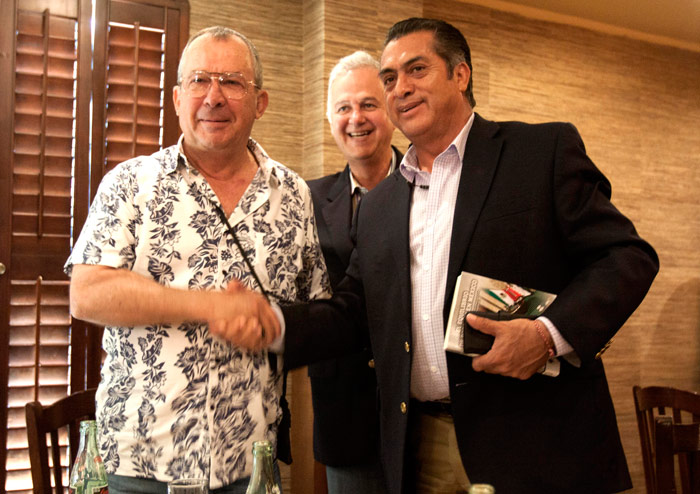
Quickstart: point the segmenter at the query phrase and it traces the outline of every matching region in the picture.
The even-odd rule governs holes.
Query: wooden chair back
[[[675,481],[675,466],[676,456],[679,463],[679,469],[684,467],[687,473],[687,484],[682,492],[700,493],[700,423],[691,423],[687,424],[673,423],[672,417],[664,416],[655,418],[655,455],[656,477],[656,494],[676,494]]]
[[[61,461],[61,445],[59,441],[59,433],[63,428],[67,428],[68,441],[70,458],[68,467],[69,471],[75,459],[79,443],[79,424],[81,420],[95,418],[95,388],[74,393],[47,406],[35,401],[25,404],[26,423],[33,489],[34,494],[64,494]],[[50,449],[47,445],[47,433],[50,437]],[[52,469],[49,462],[49,449],[51,460]],[[52,477],[54,482],[54,491],[52,491]]]
[[[652,386],[646,387],[634,386],[633,391],[644,469],[647,494],[655,494],[655,489],[657,477],[655,467],[655,418],[661,416],[669,416],[673,423],[679,423],[700,422],[700,394],[694,392],[661,386]],[[679,469],[682,490],[683,494],[699,493],[690,489],[689,473],[686,462],[681,462]]]

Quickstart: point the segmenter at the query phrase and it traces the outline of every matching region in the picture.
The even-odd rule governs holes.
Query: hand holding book
[[[473,354],[472,366],[474,370],[521,379],[527,379],[536,373],[544,373],[549,362],[550,368],[545,374],[550,375],[558,375],[558,360],[549,358],[548,348],[544,342],[536,327],[539,323],[528,317],[510,317],[503,314],[501,318],[495,314],[488,314],[488,317],[478,317],[476,313],[469,313],[466,319],[466,327],[470,328],[474,335],[483,335],[479,338],[492,337],[492,345],[481,355]],[[469,338],[465,334],[465,343]]]
[[[468,313],[473,313],[484,318],[497,321],[511,321],[515,319],[533,320],[541,315],[557,296],[554,294],[517,285],[463,271],[457,280],[450,310],[448,323],[445,335],[444,350],[474,357],[487,353],[493,347],[495,334],[487,328],[499,328],[501,324],[487,324],[486,330],[481,322],[476,329],[465,322]],[[559,361],[551,358],[541,371],[548,375],[559,375]],[[531,331],[528,336],[539,337],[529,323],[527,327]],[[519,353],[523,350],[516,347],[512,351]],[[523,324],[516,324],[517,327],[524,328]]]
[[[464,343],[463,352],[465,355],[474,357],[487,353],[491,348],[494,342],[494,336],[479,331],[469,324],[469,318],[465,320],[464,335]],[[537,316],[517,316],[509,313],[503,312],[471,311],[467,315],[472,314],[479,317],[499,321],[511,320],[524,317],[529,319],[533,319]]]

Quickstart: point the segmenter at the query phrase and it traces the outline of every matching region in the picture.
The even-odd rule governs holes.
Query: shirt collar
[[[363,193],[367,193],[367,189],[361,185],[355,180],[354,176],[350,170],[350,194],[353,195],[356,189],[360,189]],[[396,170],[397,164],[397,158],[396,153],[392,147],[392,156],[389,169],[385,178],[392,174]]]
[[[467,140],[476,114],[473,111],[465,125],[452,142],[437,157],[449,152],[456,152],[459,158],[460,165],[463,161]],[[413,182],[416,176],[420,171],[418,164],[415,148],[411,145],[405,154],[400,166],[400,172],[409,182]]]
[[[269,156],[263,148],[253,138],[248,139],[247,147],[252,153],[257,163],[265,182],[276,186],[280,183],[279,179],[276,175],[275,168],[271,165]],[[178,159],[166,164],[166,172],[171,173],[175,171],[180,164],[183,168],[183,171],[189,175],[191,172],[198,173],[197,169],[190,165],[184,151],[183,145],[184,137],[183,133],[178,140],[177,147]]]

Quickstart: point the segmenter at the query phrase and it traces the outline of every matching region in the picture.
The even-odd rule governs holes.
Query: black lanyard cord
[[[270,299],[259,278],[249,259],[241,245],[239,240],[221,207],[217,204],[210,200],[222,222],[226,225],[228,233],[232,237],[244,260],[260,289],[262,294],[269,303]]]
[[[210,199],[209,200],[214,207],[220,219],[226,226],[228,232],[233,239],[251,273],[258,285],[264,298],[270,303],[270,299],[255,270],[252,265],[231,225],[228,220],[222,208]],[[274,374],[277,370],[277,358],[274,353],[268,352],[268,357],[271,369]],[[283,397],[286,390],[286,373],[285,371],[283,383]],[[264,328],[260,328],[262,329],[264,336]]]

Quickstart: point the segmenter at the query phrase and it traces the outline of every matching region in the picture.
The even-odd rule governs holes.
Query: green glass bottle
[[[72,494],[108,494],[108,489],[107,476],[97,445],[97,426],[95,420],[88,420],[80,422],[80,443],[70,477],[69,484],[69,492]]]
[[[275,478],[273,467],[273,449],[270,441],[255,441],[253,447],[253,465],[251,477],[245,494],[280,494],[281,490]]]

